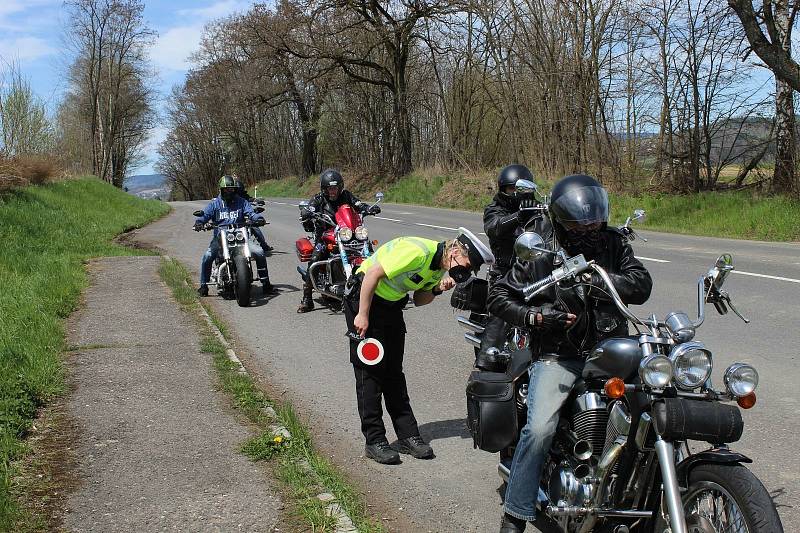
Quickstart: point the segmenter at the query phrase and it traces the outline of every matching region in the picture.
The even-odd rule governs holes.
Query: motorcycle
[[[596,272],[603,281],[604,289],[639,334],[600,341],[589,354],[581,376],[561,411],[558,429],[543,468],[537,506],[558,531],[571,533],[649,531],[657,533],[778,533],[784,531],[774,505],[764,486],[744,465],[753,461],[728,447],[744,433],[740,409],[750,409],[756,404],[757,370],[748,363],[733,363],[723,373],[724,391],[712,386],[712,352],[694,336],[704,322],[706,304],[711,303],[721,315],[731,310],[746,323],[722,286],[734,266],[731,256],[723,253],[697,283],[697,318],[693,320],[684,312],[670,312],[662,321],[654,314],[642,320],[624,305],[605,269],[580,255],[569,258],[563,250],[554,252],[544,247],[543,239],[535,233],[523,233],[514,246],[521,260],[533,260],[545,254],[556,255],[563,263],[550,275],[523,288],[525,301],[558,282],[581,283],[583,273]],[[499,476],[507,483],[513,454],[527,415],[529,351],[506,352],[507,366],[503,372],[472,371],[467,386],[468,423],[476,448],[500,453]],[[710,447],[695,453],[689,448],[689,441],[706,442]]]
[[[306,201],[300,202],[299,207],[306,232],[313,233],[317,224],[321,224],[326,228],[322,235],[320,243],[330,253],[331,257],[309,264],[307,268],[298,265],[297,270],[304,282],[310,277],[313,289],[322,295],[327,306],[336,312],[341,309],[345,283],[355,269],[374,252],[373,245],[378,243],[369,240],[369,235],[363,219],[384,199],[384,194],[379,191],[376,195],[376,202],[361,215],[350,205],[344,204],[339,207],[333,217],[326,213],[315,212],[313,207]],[[306,236],[296,240],[296,251],[298,259],[301,263],[309,263],[314,251],[313,237]]]
[[[244,307],[249,306],[251,301],[251,290],[252,282],[257,280],[257,267],[253,264],[255,260],[250,251],[251,227],[262,226],[267,223],[262,219],[253,222],[246,218],[244,224],[233,224],[222,226],[213,221],[206,222],[201,228],[202,232],[219,228],[218,235],[221,253],[214,260],[209,285],[217,287],[218,291],[225,299],[235,298],[239,306]],[[263,204],[254,206],[254,212],[261,214],[264,210]],[[194,217],[199,217],[203,215],[202,209],[193,212]]]

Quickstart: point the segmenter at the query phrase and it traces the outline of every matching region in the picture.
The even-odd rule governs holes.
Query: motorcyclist
[[[257,227],[252,227],[251,230],[254,236],[264,252],[270,252],[274,250],[274,248],[268,244],[261,229]],[[240,178],[234,176],[239,196],[251,203],[256,199],[249,195],[243,182]]]
[[[484,230],[489,239],[491,250],[497,260],[489,274],[489,282],[492,283],[507,273],[511,268],[515,259],[514,252],[514,242],[526,226],[537,232],[547,241],[552,237],[552,230],[546,218],[539,216],[531,209],[536,203],[535,197],[519,194],[514,186],[519,179],[534,182],[534,176],[527,166],[519,164],[511,164],[502,168],[497,177],[498,190],[492,201],[484,210]],[[498,316],[490,315],[481,338],[481,346],[476,359],[476,367],[491,370],[496,362],[485,352],[492,347],[502,348],[505,340],[506,322]]]
[[[197,293],[201,296],[208,296],[208,287],[213,261],[220,254],[219,233],[219,228],[234,224],[243,224],[246,218],[254,222],[263,221],[263,217],[255,212],[249,202],[242,198],[239,194],[234,177],[230,175],[223,175],[219,181],[219,196],[213,199],[205,208],[202,216],[196,218],[194,226],[195,231],[200,231],[207,222],[212,221],[217,223],[212,239],[201,261],[200,286]],[[250,250],[257,264],[258,275],[263,287],[264,294],[272,294],[277,292],[270,282],[266,258],[262,249],[258,245],[253,245]]]
[[[381,211],[378,205],[373,206],[361,201],[350,192],[344,188],[344,179],[338,170],[330,168],[323,171],[320,176],[320,192],[310,199],[309,204],[313,211],[309,210],[300,215],[305,230],[314,232],[314,249],[309,264],[326,259],[329,255],[322,241],[322,235],[327,228],[325,224],[312,220],[312,213],[328,214],[333,220],[339,207],[346,204],[350,205],[361,214],[377,214]],[[302,298],[297,313],[304,313],[314,309],[314,303],[312,297],[313,287],[311,278],[307,277],[304,284]]]
[[[530,328],[533,363],[529,369],[527,422],[521,432],[512,463],[505,497],[501,533],[523,532],[527,521],[534,521],[542,467],[557,427],[558,415],[584,365],[586,353],[602,338],[627,335],[627,322],[605,292],[598,274],[585,275],[579,283],[551,287],[526,304],[521,288],[548,275],[554,270],[554,256],[547,254],[533,261],[515,263],[511,270],[491,287],[488,302],[490,312],[517,326]],[[607,270],[616,290],[626,304],[643,304],[649,297],[652,286],[651,277],[618,230],[607,226],[609,208],[607,193],[593,177],[579,174],[565,177],[553,187],[549,208],[550,216],[557,241],[569,255],[583,254]]]

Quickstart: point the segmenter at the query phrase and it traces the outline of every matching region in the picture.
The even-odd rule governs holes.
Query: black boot
[[[385,440],[372,444],[367,444],[365,447],[365,456],[376,461],[377,462],[383,464],[396,464],[400,463],[400,458],[398,452],[391,448],[389,443]]]
[[[198,295],[202,297],[208,296],[209,292],[208,286],[206,284],[202,284],[197,290]]]
[[[431,459],[434,457],[434,453],[430,445],[424,442],[424,441],[419,435],[401,439],[400,439],[394,443],[394,448],[401,453],[408,454],[418,459]]]
[[[313,290],[310,281],[307,281],[304,285],[303,292],[303,296],[299,307],[297,310],[298,313],[305,313],[314,310],[314,303],[312,297],[312,292]]]
[[[524,531],[526,526],[526,521],[515,517],[504,512],[501,522],[500,533],[520,533]]]
[[[273,295],[278,293],[278,291],[271,283],[268,278],[262,280],[262,284],[263,294],[266,295]]]

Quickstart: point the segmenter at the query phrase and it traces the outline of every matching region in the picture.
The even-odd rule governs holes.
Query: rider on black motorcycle
[[[601,339],[627,335],[627,321],[602,290],[587,285],[604,286],[599,280],[588,277],[576,285],[553,287],[536,296],[530,305],[525,303],[521,288],[548,275],[554,270],[554,255],[545,255],[534,261],[515,263],[510,271],[491,287],[488,302],[489,311],[512,324],[530,328],[533,363],[529,370],[527,422],[521,432],[512,463],[505,498],[501,533],[523,532],[527,521],[534,521],[542,467],[557,428],[558,415],[584,365],[586,353]],[[607,270],[615,287],[626,304],[642,304],[650,297],[652,278],[617,229],[607,226],[609,208],[607,193],[593,177],[578,174],[565,177],[556,184],[552,191],[549,211],[556,239],[569,255],[583,254]]]
[[[502,168],[497,179],[498,191],[489,205],[484,209],[484,230],[489,239],[491,249],[496,261],[489,273],[489,282],[492,283],[507,273],[511,268],[515,259],[513,246],[516,239],[535,214],[532,210],[525,209],[533,206],[536,201],[534,197],[525,197],[517,193],[515,185],[518,180],[535,181],[532,173],[525,165],[513,164]],[[481,341],[481,347],[476,360],[476,366],[490,370],[494,362],[486,353],[487,348],[496,347],[502,349],[504,343],[506,324],[502,318],[492,315],[488,319]],[[552,231],[548,222],[543,216],[533,222],[531,230],[540,234],[546,242],[550,240]]]
[[[268,244],[264,235],[260,228],[256,227],[252,227],[251,230],[255,238],[265,253],[273,251],[275,249]],[[256,199],[249,195],[242,180],[236,176],[234,176],[239,196],[251,203]]]
[[[377,214],[381,211],[378,205],[373,206],[361,201],[350,192],[344,188],[344,179],[337,169],[326,169],[320,176],[320,192],[310,199],[309,206],[314,211],[308,210],[301,217],[305,231],[314,231],[314,250],[309,265],[326,258],[330,255],[322,243],[322,234],[327,228],[322,224],[316,223],[310,219],[311,213],[322,213],[327,214],[334,220],[337,209],[344,204],[349,204],[357,211],[363,215],[369,210],[369,214]],[[297,312],[302,313],[308,312],[314,309],[314,305],[312,297],[313,287],[311,278],[309,276],[304,283],[302,299]]]
[[[204,214],[195,220],[194,228],[198,232],[207,222],[212,221],[218,223],[208,248],[202,258],[201,265],[199,296],[208,296],[208,284],[214,259],[220,254],[219,233],[219,227],[235,224],[242,225],[247,217],[252,221],[264,220],[262,216],[254,211],[250,203],[239,195],[235,178],[230,175],[223,175],[219,182],[220,194],[209,203],[204,210]],[[251,252],[256,261],[259,278],[263,286],[263,294],[271,294],[276,291],[270,282],[266,259],[260,247],[252,246]]]

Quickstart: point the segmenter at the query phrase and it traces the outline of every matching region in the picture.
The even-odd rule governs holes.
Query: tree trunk
[[[795,125],[793,88],[787,83],[776,76],[776,153],[775,166],[771,188],[773,193],[791,194],[799,191],[795,177],[795,142],[794,135]],[[789,0],[777,0],[775,4],[775,22],[784,50],[791,54],[791,30],[789,23],[790,4]]]

